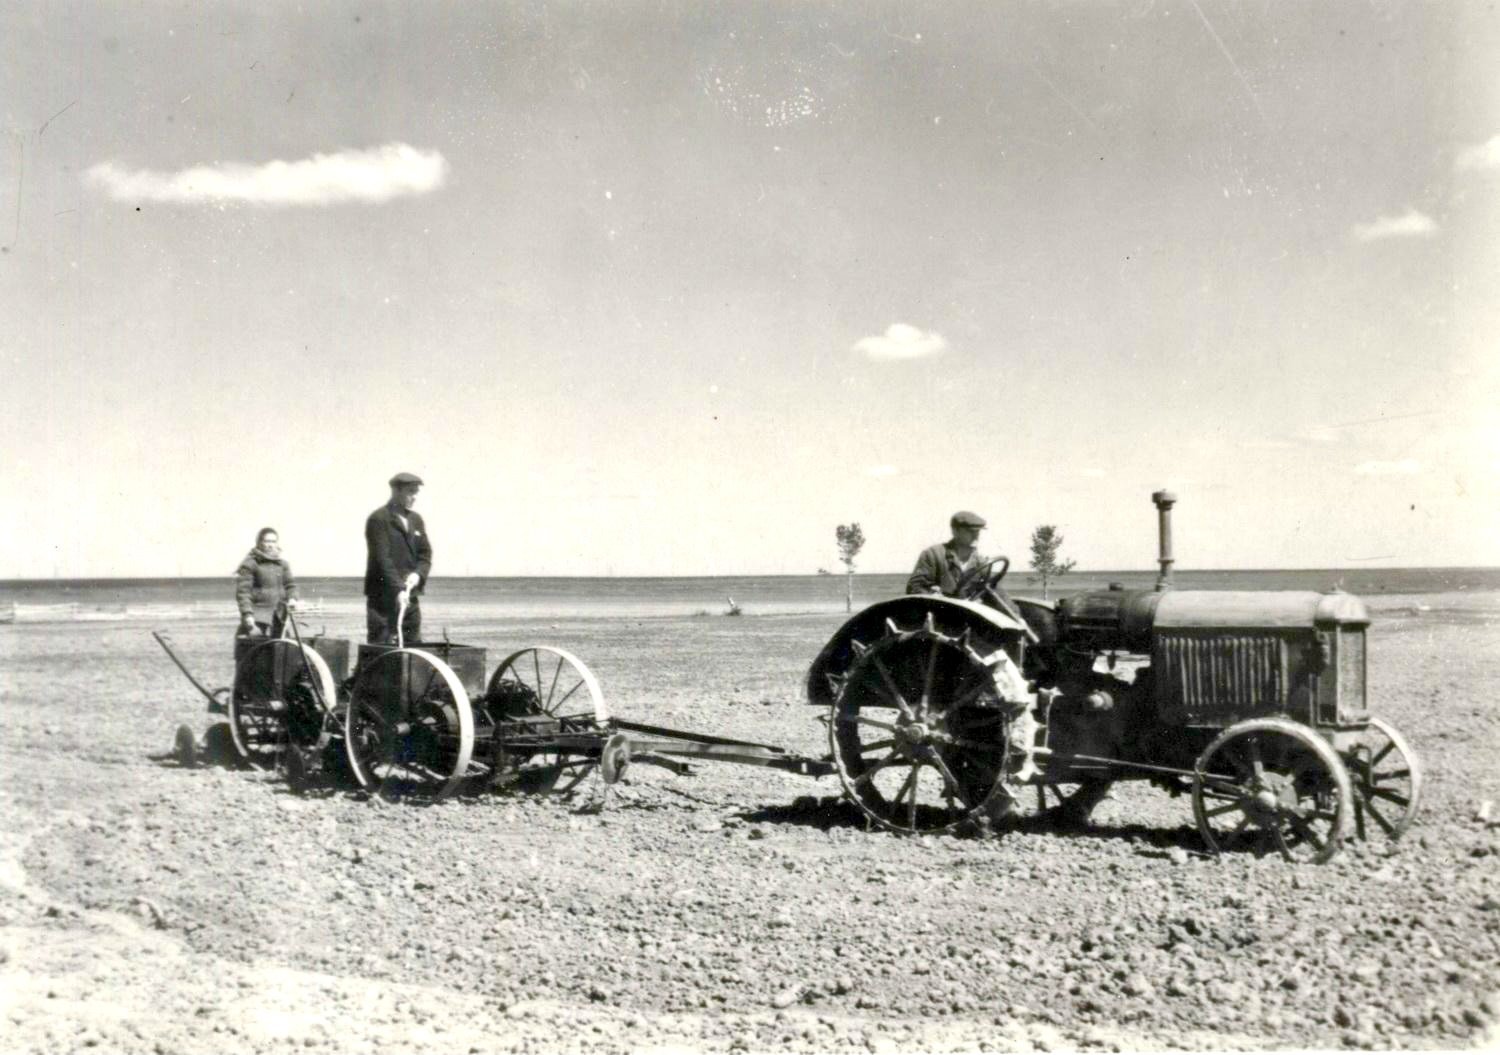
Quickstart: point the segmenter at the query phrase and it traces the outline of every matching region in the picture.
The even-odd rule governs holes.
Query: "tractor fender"
[[[907,629],[919,627],[931,616],[937,629],[956,636],[968,629],[979,639],[994,646],[1011,643],[1027,633],[1027,626],[1003,612],[976,602],[932,594],[903,596],[876,603],[855,614],[836,631],[813,661],[806,679],[806,691],[809,704],[827,706],[833,701],[833,689],[828,676],[846,670],[853,658],[852,641],[871,642],[883,634],[888,620]]]

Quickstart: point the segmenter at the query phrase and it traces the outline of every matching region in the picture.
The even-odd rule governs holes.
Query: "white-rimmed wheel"
[[[263,768],[273,767],[287,746],[306,747],[317,743],[324,729],[325,718],[336,701],[337,688],[327,664],[317,652],[288,639],[272,638],[253,646],[236,667],[235,683],[228,699],[228,723],[236,753],[250,764]]]
[[[535,646],[517,651],[506,657],[491,675],[481,707],[483,720],[495,730],[493,764],[495,785],[534,792],[567,791],[579,784],[598,762],[598,751],[585,746],[610,716],[597,678],[577,656],[562,648]],[[578,745],[567,745],[566,738],[576,735],[581,739]]]
[[[1251,719],[1229,727],[1214,739],[1196,762],[1192,794],[1195,819],[1208,847],[1215,852],[1249,851],[1261,855],[1274,852],[1291,862],[1323,863],[1337,854],[1348,826],[1354,792],[1345,766],[1331,746],[1309,728],[1284,718]]]
[[[345,748],[352,772],[361,787],[384,799],[411,797],[440,798],[455,792],[470,773],[474,739],[474,723],[468,695],[453,670],[438,657],[420,649],[404,648],[385,652],[366,660],[357,672],[351,694],[345,728]]]
[[[1420,807],[1423,773],[1417,756],[1400,732],[1392,724],[1373,716],[1353,749],[1343,755],[1355,792],[1355,819],[1357,832],[1363,839],[1373,827],[1392,839],[1399,838],[1412,823]]]

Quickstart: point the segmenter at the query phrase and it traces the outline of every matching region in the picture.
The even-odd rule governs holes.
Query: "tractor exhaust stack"
[[[1176,500],[1176,496],[1170,492],[1164,490],[1153,493],[1152,499],[1158,511],[1159,517],[1159,573],[1155,586],[1156,591],[1164,591],[1172,588],[1174,559],[1172,549],[1171,520],[1171,510]]]

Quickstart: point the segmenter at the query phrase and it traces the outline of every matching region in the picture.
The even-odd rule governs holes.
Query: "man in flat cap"
[[[366,522],[367,564],[363,586],[367,602],[367,638],[370,643],[388,644],[397,642],[396,625],[402,603],[406,606],[401,628],[403,642],[408,645],[420,641],[421,617],[418,597],[425,585],[431,568],[432,550],[423,519],[413,508],[422,480],[414,474],[402,472],[390,478],[390,500],[370,514]]]
[[[955,597],[961,578],[982,563],[977,547],[980,532],[986,527],[986,521],[974,512],[964,510],[956,513],[950,518],[951,539],[931,546],[921,552],[906,585],[906,594],[921,594],[934,593]]]

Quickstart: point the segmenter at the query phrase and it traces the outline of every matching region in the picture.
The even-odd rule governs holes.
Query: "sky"
[[[1500,565],[1500,32],[1490,4],[1354,2],[892,3],[117,3],[14,0],[0,7],[0,367],[4,377],[0,578],[226,575],[269,524],[300,575],[361,575],[364,521],[397,471],[417,472],[438,575],[790,575],[838,567],[835,526],[857,520],[868,538],[858,569],[903,572],[961,508],[989,518],[983,549],[1024,563],[1035,526],[1056,524],[1080,569],[1153,569],[1157,543],[1153,490],[1172,489],[1179,568]]]

